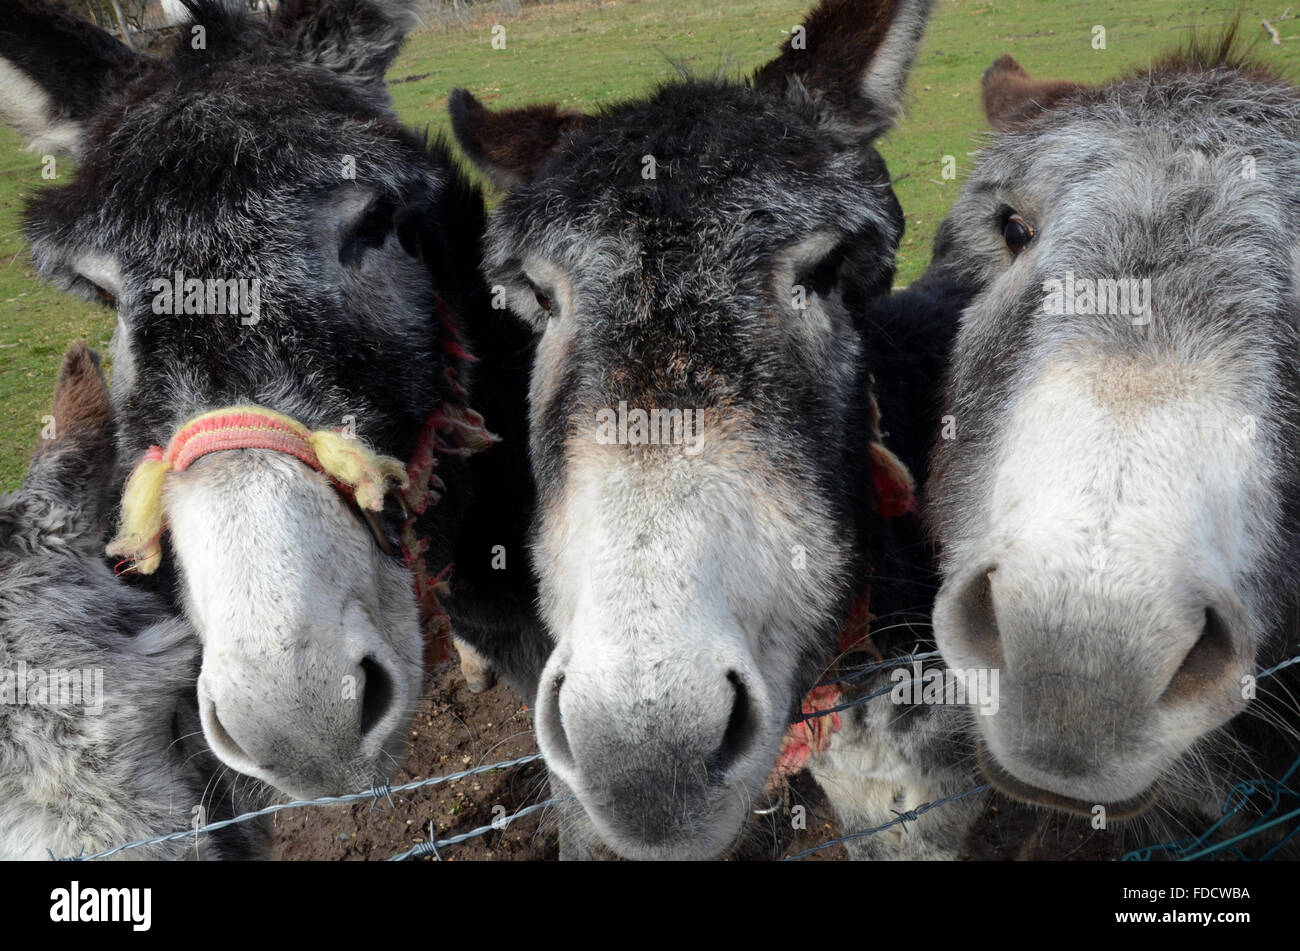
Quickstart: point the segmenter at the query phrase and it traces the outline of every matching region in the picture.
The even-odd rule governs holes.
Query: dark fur
[[[878,3],[865,3],[858,0],[833,0],[819,4],[801,24],[805,31],[806,48],[795,50],[793,37],[785,42],[778,57],[758,70],[753,79],[755,87],[783,94],[793,84],[815,91],[814,96],[819,105],[836,114],[838,119],[862,126],[872,135],[879,133],[891,111],[888,104],[862,95],[861,79],[885,37],[895,13],[895,0]]]
[[[903,290],[864,302],[864,324],[874,358],[875,394],[881,413],[885,442],[907,466],[916,481],[921,506],[934,442],[942,427],[942,385],[960,314],[973,290],[951,269],[936,265]],[[877,519],[871,535],[878,539],[871,552],[871,603],[880,628],[916,620],[903,629],[872,635],[876,647],[883,653],[933,650],[933,638],[927,621],[938,578],[932,545],[919,513],[884,522]],[[942,233],[935,243],[934,261],[940,261],[944,251]]]
[[[95,298],[99,294],[75,268],[77,256],[103,248],[118,255],[124,286],[116,304],[128,341],[116,364],[135,368],[115,386],[119,481],[149,445],[165,444],[182,421],[207,409],[249,402],[270,406],[314,428],[334,429],[354,416],[358,435],[386,455],[408,460],[429,414],[440,404],[480,406],[504,442],[475,460],[440,453],[436,473],[445,488],[417,525],[431,574],[455,562],[449,613],[471,639],[487,639],[486,654],[504,657],[515,630],[534,630],[530,574],[521,533],[532,501],[521,420],[530,342],[491,309],[478,269],[484,214],[481,193],[462,176],[444,145],[404,128],[393,113],[381,78],[408,24],[410,4],[404,1],[295,0],[281,4],[269,24],[213,0],[192,0],[190,13],[203,30],[204,48],[197,49],[187,28],[162,58],[141,61],[89,26],[73,30],[86,69],[114,80],[101,90],[75,178],[43,191],[26,210],[26,229],[37,271],[67,289]],[[262,289],[260,317],[249,326],[234,316],[156,314],[150,282],[179,272],[197,278],[258,278]],[[385,213],[376,238],[337,233],[336,203],[373,192]],[[135,582],[168,598],[177,596],[177,560],[168,553],[158,574]],[[0,31],[0,54],[25,70],[19,35]],[[403,515],[391,500],[381,522],[393,542]],[[492,543],[508,549],[508,571],[490,570]],[[18,0],[34,24],[50,14],[36,0]],[[58,77],[33,74],[38,83],[61,90]],[[355,159],[355,181],[344,178],[344,156]]]
[[[72,119],[89,120],[97,117],[103,105],[103,89],[120,89],[144,70],[148,58],[129,49],[69,10],[60,2],[39,2],[35,0],[7,0],[0,8],[0,47],[11,61],[54,95],[62,114]]]
[[[628,294],[648,294],[645,311],[580,342],[572,363],[574,371],[552,403],[545,431],[568,434],[579,421],[570,415],[572,405],[607,406],[627,398],[629,405],[742,406],[778,433],[798,433],[799,446],[787,447],[789,462],[806,470],[801,478],[820,480],[811,470],[827,463],[825,446],[838,447],[832,475],[843,521],[865,527],[875,520],[863,451],[869,442],[870,420],[866,401],[835,407],[823,404],[823,393],[763,347],[752,351],[745,341],[753,331],[741,319],[699,323],[692,312],[701,302],[651,277],[660,267],[669,273],[685,264],[688,244],[680,237],[708,227],[719,201],[753,201],[755,226],[726,251],[732,260],[762,261],[801,234],[798,229],[835,221],[841,210],[833,204],[807,211],[787,232],[779,210],[764,212],[758,199],[727,194],[735,182],[786,181],[817,172],[825,158],[838,150],[833,137],[809,125],[773,151],[770,129],[791,119],[781,102],[739,85],[691,81],[666,85],[650,98],[608,109],[573,128],[530,174],[537,186],[516,191],[502,208],[503,226],[526,231],[544,224],[532,217],[533,202],[543,203],[551,216],[586,221],[608,214],[610,227],[631,224],[657,262],[628,277]],[[887,343],[887,328],[868,326],[867,302],[887,293],[894,275],[893,254],[905,223],[882,160],[873,151],[863,157],[857,180],[877,186],[888,210],[889,228],[850,235],[843,244],[842,290],[849,313],[862,314],[858,331],[866,341]],[[562,440],[534,438],[532,461],[539,480],[562,484]],[[889,373],[876,373],[876,352],[869,344],[855,373],[860,394],[870,391],[873,378],[885,392],[896,384]],[[805,658],[809,684],[826,663],[827,634]],[[652,153],[661,167],[657,181],[641,180],[639,160]],[[618,181],[618,206],[605,206],[609,180]],[[654,361],[624,363],[619,354],[655,354]],[[589,376],[583,367],[613,369],[607,377]]]
[[[164,277],[177,268],[189,275],[257,274],[264,281],[261,321],[248,328],[233,320],[152,314],[148,288],[134,288],[129,305],[139,377],[122,409],[120,451],[127,467],[150,444],[164,443],[182,419],[210,407],[257,399],[298,416],[307,426],[336,427],[344,414],[356,414],[360,432],[382,452],[407,459],[428,412],[442,400],[461,403],[447,372],[469,386],[473,370],[442,345],[460,335],[481,356],[498,347],[501,359],[511,358],[475,267],[483,227],[482,197],[463,180],[441,142],[426,144],[350,84],[322,68],[305,84],[297,52],[276,41],[311,43],[295,21],[297,5],[284,4],[269,33],[260,23],[218,7],[195,3],[195,15],[207,29],[207,50],[192,50],[186,37],[126,90],[124,108],[104,118],[101,136],[74,181],[46,191],[28,207],[28,230],[37,264],[46,274],[77,290],[77,278],[44,250],[92,240],[134,250],[143,259],[128,264]],[[310,232],[312,203],[320,189],[338,183],[337,159],[356,154],[358,183],[379,188],[397,203],[397,230],[415,234],[431,292],[447,303],[445,317],[430,311],[427,325],[358,336],[349,307],[303,276],[294,257],[311,252],[291,236]],[[482,361],[489,424],[508,438],[488,459],[473,464],[479,476],[512,484],[499,461],[518,445],[518,430],[502,415],[511,404],[518,362]],[[430,564],[451,562],[454,525],[468,504],[467,465],[454,457],[440,457],[438,473],[449,488],[442,504],[429,508],[420,533],[431,538]],[[293,395],[288,403],[267,392],[293,380]],[[473,577],[478,558],[461,557],[459,576]],[[257,234],[259,240],[237,246],[229,234]],[[257,129],[257,140],[242,143],[249,127]],[[366,64],[366,70],[382,69],[385,60]]]
[[[872,389],[911,464],[920,464],[935,409],[933,391],[949,333],[941,313],[884,313],[870,303],[890,291],[903,216],[872,138],[891,123],[928,8],[925,3],[829,1],[807,19],[808,50],[787,49],[746,84],[685,76],[641,97],[571,121],[550,105],[492,115],[465,91],[451,97],[453,124],[468,155],[513,188],[490,225],[485,270],[549,348],[532,371],[530,454],[540,494],[534,539],[543,607],[559,644],[538,697],[538,732],[555,776],[579,775],[573,737],[583,735],[589,773],[574,789],[609,846],[635,856],[705,855],[725,850],[717,796],[746,796],[714,706],[729,694],[704,659],[715,649],[711,631],[679,644],[694,621],[677,613],[692,582],[674,574],[690,563],[669,556],[688,510],[700,535],[716,512],[813,549],[806,581],[782,549],[728,552],[718,575],[731,577],[751,557],[753,581],[726,589],[756,620],[735,632],[752,653],[726,655],[771,693],[763,724],[763,756],[779,716],[793,715],[834,654],[837,631],[879,549],[909,548],[898,564],[915,577],[893,591],[896,605],[926,601],[927,550],[915,517],[886,530],[875,511],[867,451],[873,437]],[[717,442],[749,460],[748,474],[771,490],[770,511],[751,512],[748,490],[719,489],[711,475],[692,483],[661,449],[594,450],[593,418],[624,400],[631,407],[699,407],[721,422]],[[597,597],[587,605],[599,615],[579,649],[565,619],[582,587],[580,557],[627,601],[607,613]],[[583,518],[617,518],[620,506],[628,512],[616,541],[574,542]],[[813,316],[801,316],[777,284],[787,270],[816,300]],[[596,844],[575,806],[565,820],[565,854]],[[642,677],[659,701],[642,707],[618,686]],[[622,502],[606,489],[605,476],[647,486]],[[659,510],[675,512],[661,537],[649,524]],[[607,651],[593,647],[597,628],[620,640]],[[744,760],[745,783],[772,764]],[[727,471],[724,452],[703,471]],[[885,63],[868,87],[868,64]],[[658,598],[648,578],[673,593]],[[561,692],[570,703],[558,725]],[[578,482],[578,469],[601,489]]]

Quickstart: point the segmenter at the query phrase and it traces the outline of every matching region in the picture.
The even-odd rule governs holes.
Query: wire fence
[[[1279,839],[1258,857],[1259,862],[1277,855],[1295,836],[1300,835],[1300,790],[1291,788],[1290,783],[1300,769],[1299,757],[1280,780],[1258,778],[1236,784],[1227,796],[1219,818],[1199,835],[1133,850],[1124,856],[1125,861],[1148,861],[1162,854],[1170,858],[1182,861],[1193,861],[1227,853],[1240,860],[1251,860],[1240,848],[1244,842],[1266,831],[1277,828],[1281,830]],[[1240,815],[1260,792],[1269,796],[1269,804],[1243,831],[1217,842],[1212,841],[1231,821]],[[1284,804],[1292,804],[1296,807],[1281,813]]]
[[[1123,857],[1125,861],[1148,861],[1160,856],[1181,861],[1193,861],[1210,858],[1225,853],[1241,860],[1251,860],[1241,847],[1248,840],[1270,830],[1279,829],[1277,841],[1257,857],[1256,861],[1264,861],[1278,854],[1293,839],[1300,835],[1300,788],[1292,787],[1292,782],[1300,777],[1300,756],[1279,779],[1255,778],[1235,784],[1225,798],[1219,817],[1201,834],[1132,850]],[[1215,837],[1226,831],[1230,833],[1235,821],[1262,798],[1267,802],[1244,829],[1216,842]],[[1300,663],[1300,656],[1295,656],[1261,672],[1255,677],[1258,682]]]
[[[905,826],[906,822],[918,820],[926,812],[949,803],[985,793],[990,790],[990,786],[986,784],[935,801],[922,804],[904,812],[896,813],[895,818],[883,824],[867,829],[840,836],[801,851],[787,857],[787,861],[799,860],[814,853],[833,846],[873,835],[899,825]]]
[[[106,850],[87,855],[70,856],[55,859],[61,861],[87,861],[107,858],[122,851],[170,842],[211,833],[230,826],[268,816],[285,810],[352,803],[371,799],[372,806],[382,799],[393,805],[392,794],[457,781],[474,775],[507,769],[542,759],[540,752],[509,760],[480,766],[454,773],[398,785],[373,785],[369,789],[355,793],[277,804],[213,823],[156,837],[128,842]],[[508,822],[518,818],[517,814],[504,820]]]
[[[1217,820],[1199,835],[1140,848],[1126,853],[1123,860],[1142,861],[1164,856],[1186,862],[1226,853],[1243,860],[1249,858],[1241,848],[1248,839],[1278,828],[1280,838],[1257,859],[1269,859],[1300,834],[1300,788],[1294,788],[1292,782],[1300,779],[1300,757],[1280,779],[1254,778],[1234,785]],[[132,841],[92,854],[50,858],[57,861],[87,861],[104,859],[128,850],[191,838],[198,842],[199,837],[239,823],[248,822],[286,810],[347,804],[369,800],[372,808],[382,800],[394,805],[392,795],[456,781],[475,775],[505,770],[542,760],[538,753],[395,786],[377,785],[356,793],[276,804],[213,823],[152,838]],[[444,839],[437,839],[434,824],[430,823],[428,840],[389,858],[389,862],[429,856],[442,861],[442,850],[505,828],[517,820],[574,799],[571,794],[531,804],[492,822]],[[785,857],[787,861],[798,860],[821,850],[883,832],[888,829],[919,820],[926,813],[946,804],[990,792],[991,787],[985,784],[896,813],[892,821],[836,837]],[[820,681],[824,684],[854,681],[887,669],[940,658],[939,651],[906,654],[854,669],[851,673]],[[856,707],[894,690],[893,684],[837,706],[795,718],[796,723]],[[1246,827],[1217,842],[1213,839],[1227,828],[1263,795],[1272,798]],[[1299,655],[1258,673],[1255,680],[1263,680],[1300,663]]]
[[[516,820],[575,798],[571,794],[531,805],[519,810],[512,815],[447,839],[437,840],[433,823],[430,823],[430,837],[428,842],[418,844],[406,851],[393,856],[389,861],[403,861],[409,858],[432,855],[439,861],[443,860],[439,849],[461,843],[493,831],[501,830]]]

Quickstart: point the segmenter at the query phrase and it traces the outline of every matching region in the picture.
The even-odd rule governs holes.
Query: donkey
[[[0,9],[0,114],[36,146],[74,156],[77,174],[37,195],[26,211],[33,264],[49,281],[116,306],[113,394],[121,475],[133,473],[124,495],[122,532],[111,549],[151,587],[174,598],[204,643],[198,691],[204,734],[225,764],[301,798],[355,790],[395,770],[422,681],[422,637],[438,642],[446,632],[446,567],[464,553],[470,626],[489,627],[504,614],[530,612],[526,561],[491,576],[475,539],[455,532],[470,503],[469,455],[493,441],[467,400],[475,334],[492,345],[495,319],[476,268],[484,217],[481,195],[457,172],[444,148],[400,126],[382,80],[414,16],[407,0],[284,0],[267,24],[211,0],[187,0],[193,19],[166,57],[147,59],[55,5],[17,0]],[[478,606],[474,591],[512,594],[506,607]],[[470,516],[475,524],[498,525],[490,506]],[[514,469],[504,466],[495,484],[511,485]]]
[[[543,615],[554,643],[536,699],[537,737],[558,789],[572,789],[578,805],[561,817],[563,855],[576,858],[602,843],[628,858],[683,858],[721,855],[736,841],[752,802],[763,793],[789,721],[836,651],[837,634],[865,574],[879,513],[873,510],[869,450],[880,446],[872,396],[872,375],[885,403],[892,376],[880,365],[882,329],[864,319],[866,301],[889,291],[903,218],[874,141],[893,124],[931,3],[826,1],[795,32],[780,54],[744,83],[682,77],[648,96],[587,116],[544,105],[493,113],[462,89],[449,102],[456,136],[469,157],[510,193],[489,225],[484,273],[538,337],[529,393],[530,451],[538,495],[532,540]]]
[[[996,788],[1017,799],[1073,814],[1144,817],[1153,836],[1183,829],[1161,827],[1217,814],[1232,783],[1251,777],[1278,778],[1300,752],[1297,667],[1257,680],[1255,675],[1300,652],[1300,469],[1295,442],[1300,422],[1300,200],[1300,88],[1237,54],[1231,35],[1098,87],[1033,79],[1007,56],[984,75],[984,104],[994,131],[944,227],[950,245],[945,263],[974,295],[962,312],[945,399],[954,437],[938,441],[929,498],[944,580],[933,614],[937,644],[952,667],[1000,669],[998,713],[971,717],[980,767]]]
[[[208,752],[200,736],[194,687],[199,649],[191,628],[157,596],[125,584],[103,562],[102,551],[113,503],[108,494],[114,449],[109,397],[92,353],[80,342],[68,348],[60,373],[51,420],[21,489],[0,498],[0,762],[0,859],[26,859],[75,856],[213,821],[259,806],[264,791],[256,781],[230,782],[231,774]],[[196,844],[192,838],[116,853],[120,858],[255,858],[269,850],[269,826],[246,823],[216,832]]]

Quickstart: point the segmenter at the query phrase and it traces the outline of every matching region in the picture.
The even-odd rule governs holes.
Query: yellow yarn
[[[390,479],[402,488],[406,488],[408,484],[405,466],[395,458],[377,455],[354,437],[348,437],[335,431],[320,430],[309,433],[308,441],[320,462],[322,471],[339,481],[352,487],[358,507],[374,511],[381,511]]]
[[[160,459],[155,452],[142,460],[129,477],[123,493],[118,535],[107,548],[108,555],[133,559],[133,569],[142,574],[153,574],[162,561],[161,537],[164,527],[163,497],[166,477],[173,468],[174,457],[183,446],[176,446],[177,437],[199,424],[214,418],[248,414],[274,420],[291,429],[316,455],[321,471],[336,481],[351,487],[357,506],[372,511],[381,511],[391,483],[405,490],[409,483],[405,465],[397,459],[377,454],[356,438],[327,430],[311,431],[291,417],[258,406],[237,406],[203,413],[184,423]],[[240,448],[233,444],[223,448]]]
[[[165,478],[172,465],[162,459],[149,458],[142,461],[132,473],[125,487],[122,502],[122,517],[117,538],[106,548],[109,556],[134,558],[134,567],[140,574],[152,574],[160,564],[162,558],[160,539],[163,527],[163,488]]]

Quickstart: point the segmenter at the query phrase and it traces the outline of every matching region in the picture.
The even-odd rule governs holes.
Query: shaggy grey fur
[[[989,142],[946,223],[948,261],[976,295],[963,314],[947,394],[957,438],[939,441],[931,509],[944,555],[945,586],[935,612],[936,634],[950,664],[1002,667],[1002,709],[995,718],[976,717],[980,741],[996,744],[987,765],[1005,786],[1055,784],[1054,796],[1019,788],[1026,798],[1085,813],[1090,802],[1115,807],[1106,790],[1138,798],[1119,802],[1121,812],[1156,803],[1131,826],[1132,840],[1156,841],[1204,828],[1234,782],[1257,776],[1277,777],[1300,752],[1294,672],[1258,684],[1258,698],[1248,701],[1240,679],[1299,652],[1296,570],[1300,560],[1300,384],[1296,357],[1300,347],[1300,93],[1296,85],[1235,58],[1229,40],[1094,89],[1033,84],[1010,59],[996,64],[986,80],[1001,133]],[[1146,323],[1108,314],[1046,314],[1043,284],[1070,271],[1080,277],[1150,280],[1152,311]],[[1080,392],[1048,438],[1033,393]],[[1057,516],[1020,533],[1006,528],[1027,505],[1046,505],[1056,491]],[[1016,255],[1001,233],[1012,212],[1024,216],[1036,230],[1031,244]],[[1087,445],[1041,450],[1011,440],[1026,430],[1067,445],[1071,432],[1089,433]],[[1092,482],[1042,484],[1056,454],[1065,473],[1097,473]],[[1020,111],[1003,108],[1018,83],[1026,90]],[[1022,467],[1018,481],[1003,467],[1009,457]],[[1055,523],[1046,545],[1031,534]]]
[[[22,488],[0,499],[0,672],[12,679],[23,669],[95,671],[102,675],[102,710],[87,712],[80,703],[0,702],[0,859],[43,859],[97,852],[129,841],[165,835],[258,807],[263,794],[259,783],[234,778],[207,749],[199,732],[194,686],[198,663],[198,642],[191,628],[158,598],[120,582],[101,558],[106,526],[104,497],[112,479],[112,450],[106,391],[85,345],[73,345],[66,358],[59,388],[98,389],[104,412],[97,420],[67,418],[55,408],[56,438],[42,441]],[[258,857],[269,847],[269,826],[247,822],[195,842],[190,839],[117,853],[123,859]]]

